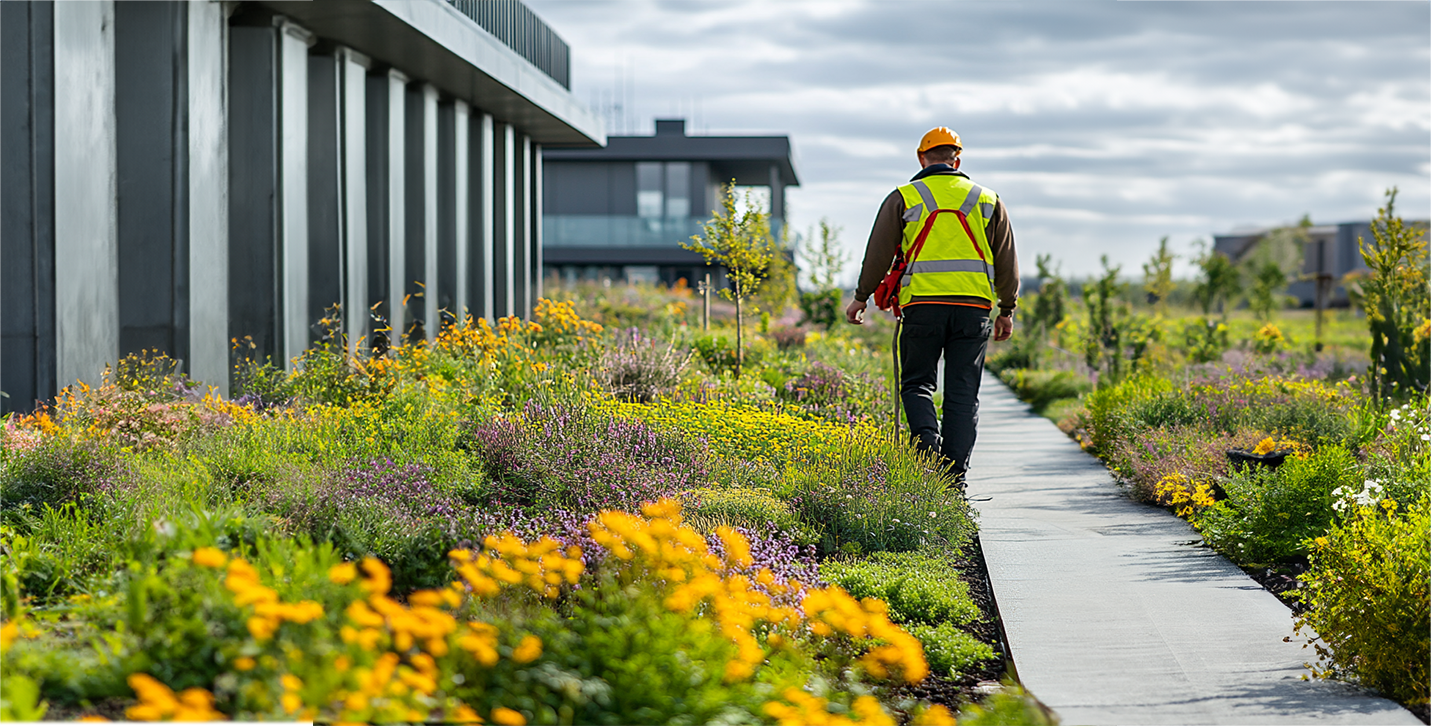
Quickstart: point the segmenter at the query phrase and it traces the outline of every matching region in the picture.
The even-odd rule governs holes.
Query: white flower
[[[1419,438],[1423,441],[1431,441],[1431,434],[1427,434],[1423,433]]]
[[[896,518],[892,520],[895,523],[900,523],[900,520]]]
[[[1390,417],[1394,420],[1400,419],[1402,414],[1401,413],[1401,409],[1393,409],[1390,413]]]
[[[929,517],[933,518],[937,517],[937,512],[933,511],[929,512]]]

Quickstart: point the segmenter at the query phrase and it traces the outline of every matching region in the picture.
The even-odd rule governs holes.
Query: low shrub
[[[804,348],[807,336],[805,329],[796,327],[781,327],[771,331],[769,335],[779,350],[783,351],[798,348]]]
[[[909,633],[920,641],[932,673],[948,678],[955,679],[995,657],[992,647],[950,623],[942,623],[938,625],[927,625],[919,624],[908,626]]]
[[[790,534],[795,542],[801,545],[815,544],[819,539],[816,531],[798,518],[788,505],[765,491],[740,487],[716,489],[701,489],[682,493],[681,498],[689,523],[702,531],[710,532],[721,526],[760,531],[773,529]]]
[[[1006,683],[1001,691],[993,694],[979,704],[969,704],[960,709],[957,720],[961,726],[1053,726],[1060,721],[1031,695],[1015,684]]]
[[[614,345],[602,356],[599,374],[606,390],[620,400],[642,403],[651,403],[674,392],[680,379],[681,373],[691,355],[689,351],[677,348],[672,342],[664,344],[644,336],[635,328],[616,334]]]
[[[1036,413],[1043,413],[1053,402],[1063,399],[1077,398],[1092,389],[1092,385],[1084,376],[1072,371],[1054,371],[1023,369],[1008,369],[1000,373],[1000,378],[1020,399],[1029,404]]]
[[[1269,566],[1307,553],[1307,541],[1327,531],[1334,518],[1333,491],[1359,480],[1360,473],[1355,458],[1346,450],[1337,446],[1328,446],[1305,455],[1288,456],[1284,464],[1274,470],[1259,467],[1237,472],[1223,484],[1227,498],[1198,513],[1192,520],[1209,544],[1235,562],[1250,566]]]
[[[897,622],[935,626],[944,623],[963,625],[975,621],[981,615],[951,563],[940,556],[923,552],[885,553],[859,559],[831,559],[821,563],[821,576],[831,583],[840,586],[857,598],[875,597],[889,603],[891,616]]]
[[[24,509],[37,514],[46,507],[58,508],[66,504],[90,505],[93,499],[121,485],[127,469],[117,448],[102,440],[54,435],[44,438],[32,449],[21,455],[7,455],[0,463],[0,512]]]
[[[786,465],[775,492],[804,522],[819,531],[821,553],[860,553],[912,551],[923,547],[961,547],[974,532],[969,507],[953,490],[951,477],[935,461],[912,448],[876,435],[843,434],[827,443],[832,451],[807,454]]]
[[[1374,506],[1355,506],[1344,521],[1313,541],[1309,554],[1310,570],[1300,577],[1303,587],[1296,595],[1308,608],[1297,620],[1298,629],[1307,628],[1317,633],[1313,644],[1319,660],[1312,668],[1315,676],[1351,679],[1410,706],[1429,703],[1427,654],[1431,647],[1431,615],[1427,597],[1431,557],[1427,534],[1431,529],[1431,500],[1424,496],[1407,507],[1387,498]]]
[[[463,436],[462,446],[470,449],[490,479],[483,498],[486,504],[539,510],[553,508],[589,513],[608,508],[631,509],[681,491],[704,487],[709,466],[700,444],[680,429],[659,426],[616,414],[631,408],[531,403],[527,404],[519,417],[495,419],[473,425]]]

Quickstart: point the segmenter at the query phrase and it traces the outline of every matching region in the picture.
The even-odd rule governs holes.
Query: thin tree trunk
[[[740,282],[737,279],[736,284],[735,300],[737,311],[737,358],[735,372],[735,377],[738,381],[742,373],[743,363],[743,308],[742,304],[743,298]]]

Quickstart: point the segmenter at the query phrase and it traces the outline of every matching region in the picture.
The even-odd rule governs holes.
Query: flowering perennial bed
[[[526,723],[943,723],[962,705],[913,699],[907,686],[982,671],[996,653],[970,634],[981,617],[954,574],[920,585],[947,607],[936,615],[860,589],[860,600],[822,574],[827,566],[855,567],[873,552],[905,552],[925,559],[881,560],[890,577],[910,581],[971,541],[970,512],[932,465],[849,412],[871,406],[841,398],[835,415],[794,387],[794,401],[713,370],[677,370],[651,402],[614,398],[597,372],[614,349],[632,349],[565,305],[542,300],[532,320],[474,321],[444,330],[435,343],[406,343],[374,357],[348,358],[339,343],[310,350],[293,373],[240,359],[234,400],[225,399],[177,375],[167,358],[127,358],[98,387],[76,387],[40,413],[6,420],[0,452],[0,534],[5,718],[108,716],[147,720],[288,719]],[[1038,719],[1026,700],[994,698],[991,711]],[[779,364],[802,382],[800,367],[817,365],[796,350]],[[815,379],[868,375],[819,362]],[[837,344],[836,361],[855,354],[857,343]]]

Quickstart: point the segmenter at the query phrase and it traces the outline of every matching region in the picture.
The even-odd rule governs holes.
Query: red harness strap
[[[948,212],[956,214],[981,260],[988,264],[968,224],[966,215],[958,210],[948,209],[936,209],[927,218],[911,248],[909,259],[905,260],[902,249],[896,256],[890,270],[873,293],[875,304],[880,310],[891,310],[897,319],[902,317],[902,310],[899,301],[899,293],[902,279],[909,264],[913,263],[922,249],[938,214]]]

